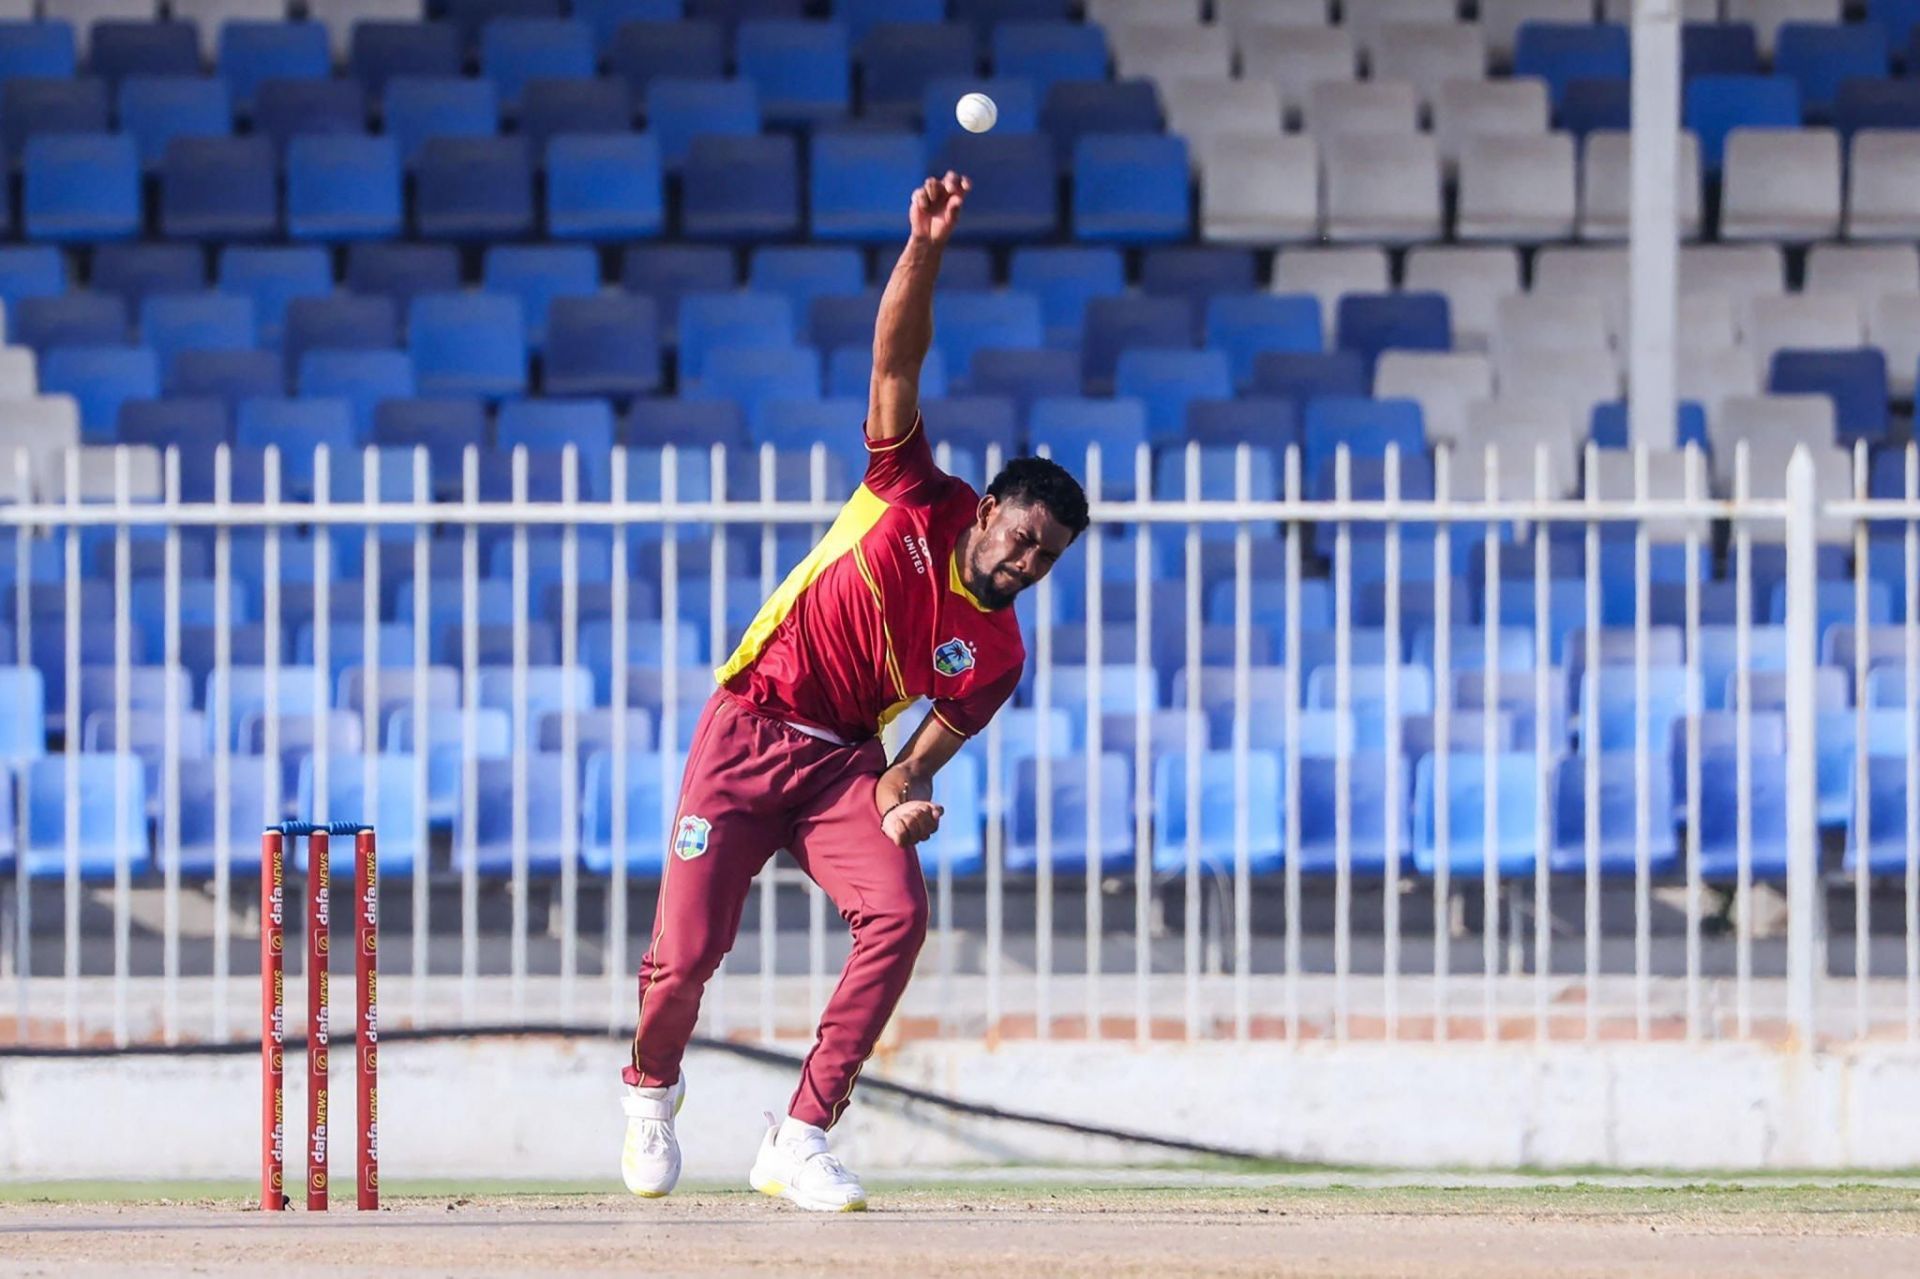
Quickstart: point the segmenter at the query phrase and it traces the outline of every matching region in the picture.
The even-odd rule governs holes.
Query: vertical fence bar
[[[1303,835],[1301,817],[1302,774],[1300,752],[1302,547],[1305,525],[1297,516],[1289,519],[1283,531],[1285,564],[1284,614],[1285,642],[1283,729],[1284,813],[1286,824],[1286,853],[1284,867],[1284,1015],[1287,1041],[1297,1045],[1300,1037],[1302,947],[1301,931]],[[1300,445],[1289,444],[1284,455],[1284,502],[1297,507],[1302,497]]]
[[[462,682],[461,776],[457,834],[461,846],[459,855],[461,915],[461,1016],[469,1024],[478,1017],[478,833],[477,714],[479,710],[479,525],[469,522],[462,529],[462,605],[461,612]],[[478,449],[470,444],[462,450],[462,501],[470,509],[480,501]]]
[[[610,703],[612,707],[609,792],[610,862],[604,942],[609,1027],[617,1030],[626,1028],[629,1004],[627,941],[628,922],[627,879],[629,848],[629,672],[624,662],[624,625],[615,625],[612,630],[614,657],[612,662]],[[611,525],[612,545],[610,560],[610,611],[618,623],[629,616],[629,552],[631,528],[622,522]],[[629,471],[630,453],[625,446],[616,446],[610,459],[611,501],[624,503],[630,496]]]
[[[1787,850],[1788,854],[1787,987],[1788,1021],[1801,1044],[1812,1045],[1815,1028],[1815,983],[1821,943],[1817,881],[1818,834],[1815,795],[1817,717],[1813,675],[1817,661],[1817,534],[1818,498],[1813,457],[1804,447],[1796,448],[1787,468],[1787,729],[1788,743]]]
[[[164,454],[163,505],[166,522],[163,556],[163,589],[162,658],[164,683],[162,764],[160,782],[163,812],[159,833],[163,882],[163,1039],[169,1046],[179,1042],[180,923],[180,723],[181,719],[180,684],[183,677],[180,658],[180,529],[177,518],[180,495],[179,448],[169,445]],[[124,741],[116,743],[116,750],[128,749]]]
[[[330,1015],[329,998],[330,908],[330,843],[326,830],[314,830],[308,834],[306,942],[303,976],[307,987],[307,1094],[306,1179],[308,1211],[325,1211],[328,1206],[328,1135]]]
[[[438,739],[437,726],[429,720],[428,688],[432,629],[429,589],[432,569],[429,525],[422,520],[414,526],[412,575],[413,623],[412,645],[413,681],[411,689],[415,850],[411,879],[410,1013],[414,1025],[423,1024],[429,968],[429,764]],[[431,501],[430,455],[424,446],[416,446],[411,454],[413,500],[423,507]]]
[[[1383,565],[1385,593],[1384,619],[1388,665],[1385,693],[1385,774],[1387,795],[1397,795],[1402,787],[1403,737],[1401,682],[1403,656],[1401,610],[1401,457],[1398,445],[1387,446],[1384,469],[1384,494],[1385,516]],[[1383,1035],[1389,1042],[1398,1038],[1398,990],[1401,932],[1399,893],[1401,864],[1401,825],[1390,819],[1386,824],[1384,869],[1382,888],[1383,936]]]
[[[362,802],[360,812],[348,816],[353,820],[375,821],[382,805],[381,718],[387,702],[383,681],[385,658],[381,637],[382,540],[387,526],[376,509],[362,533],[361,596],[361,647],[364,669],[362,685]],[[374,508],[382,501],[382,457],[380,449],[368,445],[361,452],[363,501]],[[420,630],[418,618],[413,629]]]
[[[1635,556],[1634,571],[1635,609],[1634,656],[1635,675],[1634,880],[1635,921],[1634,966],[1635,1024],[1637,1037],[1643,1041],[1650,1035],[1651,961],[1651,886],[1650,877],[1651,829],[1648,808],[1652,790],[1649,770],[1652,750],[1650,708],[1651,686],[1650,663],[1650,544],[1647,518],[1636,520],[1634,539]],[[1649,454],[1644,440],[1633,444],[1634,496],[1643,503],[1650,497]]]
[[[1744,1040],[1751,1033],[1753,912],[1752,885],[1752,761],[1751,629],[1752,625],[1752,528],[1745,509],[1751,500],[1750,461],[1746,440],[1735,443],[1735,611],[1736,853],[1735,899],[1736,905],[1736,1035]]]
[[[130,502],[129,452],[118,446],[113,453],[113,494],[122,519],[114,526],[114,613],[112,621],[114,648],[114,757],[113,835],[114,839],[113,928],[113,1035],[116,1046],[125,1045],[129,1037],[127,995],[130,973],[131,915],[131,868],[129,864],[133,832],[127,828],[123,789],[131,781],[123,762],[131,758],[128,735],[131,694],[130,651],[131,577],[129,527],[125,521]],[[68,723],[68,733],[81,733],[84,748],[84,724]],[[144,822],[139,833],[143,850],[146,844]]]
[[[1685,869],[1686,917],[1686,1018],[1688,1040],[1697,1041],[1703,1033],[1703,966],[1701,923],[1703,888],[1700,861],[1702,718],[1706,704],[1701,659],[1700,523],[1691,514],[1691,508],[1705,496],[1704,458],[1697,445],[1689,442],[1685,455],[1686,470],[1685,493],[1690,512],[1687,524],[1685,569],[1686,573],[1687,753],[1685,764],[1687,781]]]
[[[1920,521],[1908,519],[1903,532],[1904,593],[1903,622],[1904,655],[1906,790],[1908,796],[1904,878],[1905,932],[1905,1022],[1908,1041],[1920,1040],[1920,803],[1913,798],[1920,795]],[[1908,504],[1920,499],[1920,445],[1910,441],[1904,451],[1904,490]]]
[[[1050,1037],[1052,1016],[1051,983],[1053,964],[1053,866],[1054,852],[1053,769],[1055,752],[1066,745],[1051,740],[1054,671],[1053,636],[1054,603],[1051,578],[1043,578],[1036,589],[1037,613],[1043,619],[1036,633],[1034,703],[1039,725],[1035,767],[1036,856],[1035,875],[1035,1038],[1044,1040]],[[1102,629],[1096,616],[1085,623],[1088,637]]]
[[[1333,574],[1335,637],[1335,715],[1334,825],[1335,833],[1334,946],[1334,1038],[1344,1042],[1349,1032],[1352,884],[1352,757],[1354,746],[1354,717],[1352,709],[1352,644],[1351,621],[1353,605],[1351,523],[1344,517],[1336,523]],[[1338,446],[1335,456],[1335,501],[1344,507],[1351,500],[1351,455],[1345,444]]]
[[[1137,1042],[1144,1044],[1151,1038],[1151,945],[1152,865],[1151,860],[1152,802],[1148,771],[1151,765],[1150,690],[1151,657],[1148,622],[1151,615],[1152,525],[1140,527],[1135,544],[1135,640],[1132,707],[1135,718],[1132,815],[1134,828],[1135,948],[1135,1029]],[[1150,447],[1143,442],[1135,451],[1135,495],[1145,497],[1152,493]],[[1190,680],[1198,677],[1197,672],[1190,672]]]
[[[1555,525],[1544,521],[1535,532],[1532,581],[1533,599],[1532,647],[1534,684],[1533,713],[1533,741],[1538,792],[1536,814],[1539,837],[1535,867],[1534,904],[1534,1009],[1536,1041],[1544,1043],[1549,1038],[1548,1009],[1552,953],[1551,872],[1550,849],[1556,835],[1552,828],[1552,789],[1556,784],[1554,747],[1549,740],[1552,652],[1550,637],[1551,545]],[[1545,502],[1553,496],[1551,457],[1545,445],[1534,449],[1534,489],[1536,499]]]
[[[27,1026],[32,1013],[32,920],[30,882],[27,857],[15,853],[15,936],[16,1014],[19,1026]],[[14,541],[15,555],[14,619],[18,665],[32,667],[31,593],[27,585],[31,580],[31,529],[19,529]],[[32,504],[31,455],[24,447],[14,450],[15,501],[23,505]],[[25,807],[24,787],[15,782],[16,814]]]
[[[728,544],[727,535],[732,526],[712,522],[708,532],[709,570],[709,669],[716,672],[723,667],[731,651],[727,622]],[[713,1021],[712,1034],[723,1038],[729,1033],[731,1020],[725,956],[710,981],[708,1003]],[[709,488],[712,500],[718,505],[727,502],[726,450],[723,444],[715,444],[708,449]],[[616,715],[625,716],[625,707],[616,707]],[[949,867],[947,892],[951,891]],[[942,866],[946,867],[946,857],[942,855]]]
[[[1250,726],[1253,710],[1251,696],[1251,527],[1243,518],[1234,528],[1234,687],[1232,737],[1234,778],[1233,951],[1234,990],[1233,999],[1235,1039],[1244,1043],[1251,1035],[1251,976],[1252,958],[1250,852],[1251,787],[1249,773]],[[1243,442],[1235,448],[1235,501],[1243,507],[1252,500],[1250,446]],[[1281,803],[1281,797],[1268,795],[1259,801],[1266,804]]]
[[[1202,928],[1200,859],[1202,771],[1205,742],[1202,736],[1201,565],[1200,524],[1190,521],[1184,533],[1185,587],[1184,612],[1184,664],[1189,674],[1185,723],[1185,811],[1187,815],[1184,878],[1183,960],[1185,995],[1185,1034],[1190,1041],[1201,1035],[1200,977]],[[1189,503],[1201,500],[1200,446],[1191,441],[1184,452],[1185,496]],[[1149,628],[1148,619],[1141,619],[1142,630]]]
[[[1104,529],[1095,528],[1085,540],[1087,561],[1085,599],[1087,692],[1085,719],[1087,774],[1087,830],[1085,880],[1085,1003],[1086,1035],[1089,1040],[1101,1038],[1103,917],[1102,882],[1104,855],[1104,785],[1099,765],[1104,749],[1104,709],[1100,697],[1104,656]],[[1103,494],[1102,449],[1098,443],[1088,443],[1086,454],[1085,492],[1090,502],[1098,504]],[[1042,629],[1051,624],[1051,616],[1043,613]]]
[[[510,1015],[517,1023],[525,1018],[528,969],[529,894],[527,803],[529,782],[527,756],[532,736],[529,681],[529,641],[530,545],[525,510],[528,501],[529,459],[525,445],[515,445],[511,455],[511,495],[516,517],[511,530],[511,593],[512,607],[511,724],[512,728],[510,853]],[[572,669],[562,670],[563,694],[570,702]]]
[[[227,518],[231,498],[232,456],[228,444],[217,445],[214,456],[214,500],[221,519],[214,529],[213,672],[207,683],[207,710],[212,740],[214,780],[213,847],[213,982],[212,1037],[217,1040],[229,1038],[229,996],[232,826],[230,717],[231,713],[232,530]],[[265,810],[258,816],[262,826],[278,816]],[[278,794],[269,782],[268,795]]]
[[[260,998],[262,1102],[262,1158],[261,1209],[275,1212],[284,1207],[284,882],[285,867],[284,838],[277,830],[268,829],[262,837],[260,920]]]
[[[1587,1039],[1597,1039],[1601,998],[1600,837],[1600,702],[1604,670],[1599,661],[1601,609],[1600,571],[1601,527],[1596,515],[1601,506],[1598,482],[1598,450],[1590,441],[1584,452],[1584,496],[1590,514],[1585,527],[1584,553],[1583,648],[1578,680],[1573,687],[1583,770],[1585,1029]]]
[[[1854,983],[1856,1035],[1864,1039],[1869,1032],[1870,918],[1870,850],[1873,844],[1867,686],[1871,621],[1868,606],[1871,546],[1868,520],[1855,520],[1853,530],[1854,588],[1853,594],[1854,670],[1854,817],[1859,854],[1854,870]],[[1869,461],[1866,441],[1858,440],[1854,443],[1852,495],[1857,502],[1868,498]]]
[[[1448,1039],[1448,992],[1451,956],[1450,879],[1450,842],[1451,816],[1450,775],[1452,714],[1454,698],[1452,659],[1452,624],[1453,524],[1444,518],[1437,523],[1435,538],[1434,612],[1436,692],[1434,734],[1435,744],[1433,775],[1435,847],[1432,887],[1432,1002],[1433,1036],[1437,1041]],[[1442,509],[1451,505],[1452,448],[1444,440],[1435,451],[1435,497]]]
[[[1497,716],[1500,678],[1497,644],[1502,586],[1500,525],[1490,521],[1486,526],[1485,556],[1487,603],[1482,627],[1483,649],[1482,743],[1483,817],[1481,859],[1482,915],[1482,1012],[1483,1036],[1490,1041],[1498,1037],[1496,1009],[1500,935],[1500,784],[1499,761],[1492,735],[1483,730]],[[1484,492],[1490,505],[1501,498],[1497,448],[1490,447],[1485,454]],[[1545,536],[1545,526],[1535,525],[1534,536]],[[1439,751],[1450,754],[1449,746],[1441,746]]]
[[[77,1047],[80,1041],[81,895],[78,840],[80,815],[79,794],[80,733],[79,718],[81,618],[80,530],[76,521],[70,521],[65,532],[63,564],[63,674],[64,678],[63,731],[64,792],[63,801],[63,951],[65,1031],[68,1047]],[[71,448],[63,454],[64,501],[70,512],[79,508],[79,453]]]
[[[355,837],[355,981],[357,996],[356,1045],[358,1120],[356,1136],[356,1198],[359,1211],[372,1211],[379,1207],[378,1144],[378,1025],[377,998],[378,976],[378,872],[375,830],[364,826]]]
[[[561,800],[559,1004],[563,1021],[572,1022],[578,962],[578,912],[579,768],[578,759],[579,739],[578,706],[571,695],[563,703],[561,717]],[[579,526],[571,517],[562,525],[561,606],[561,665],[571,672],[579,662]],[[577,445],[567,444],[562,453],[562,499],[569,516],[580,514],[580,457]],[[612,629],[626,629],[629,620],[623,616],[612,618]],[[615,716],[624,714],[624,709],[615,707]]]
[[[817,1015],[826,1001],[826,939],[825,935],[826,895],[817,882],[807,877],[808,933],[807,1005],[810,1015]],[[816,441],[809,450],[808,498],[816,507],[825,501],[826,454],[824,445]],[[817,545],[824,536],[826,527],[814,522],[809,529],[809,543]],[[903,855],[917,858],[917,848]],[[678,533],[670,531],[669,544]]]
[[[326,676],[330,669],[332,536],[331,525],[317,523],[312,534],[313,599],[312,731],[313,812],[302,816],[318,821],[327,821],[332,809],[330,729],[330,699]],[[330,504],[331,453],[324,444],[313,452],[313,504],[318,509]]]
[[[771,866],[758,877],[759,895],[759,1029],[762,1040],[771,1039],[775,1032],[775,984],[777,964],[777,875]],[[989,914],[988,925],[989,1005],[997,994],[998,930],[998,866],[989,858]],[[771,596],[775,588],[778,559],[777,524],[770,519],[762,525],[760,567],[762,600]],[[773,502],[777,497],[776,453],[770,444],[761,445],[758,455],[758,491],[761,502]],[[665,485],[672,448],[663,450],[662,476]],[[997,793],[999,777],[996,771],[989,785],[989,794]],[[663,714],[662,749],[673,749],[665,744],[665,719]],[[989,1028],[995,1028],[995,1018],[990,1011]]]

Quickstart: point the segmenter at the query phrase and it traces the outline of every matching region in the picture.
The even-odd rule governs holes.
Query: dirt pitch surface
[[[867,1214],[816,1217],[741,1191],[698,1190],[653,1203],[605,1194],[395,1195],[377,1216],[339,1210],[317,1219],[294,1211],[271,1219],[231,1198],[66,1202],[10,1193],[0,1205],[0,1276],[243,1275],[294,1277],[347,1274],[546,1276],[573,1272],[669,1275],[910,1274],[919,1279],[1028,1275],[1155,1276],[1174,1274],[1503,1279],[1507,1276],[1879,1277],[1920,1274],[1920,1191],[1899,1186],[1548,1186],[1517,1189],[1302,1186],[1278,1180],[1267,1184],[1077,1187],[999,1183],[875,1186]]]

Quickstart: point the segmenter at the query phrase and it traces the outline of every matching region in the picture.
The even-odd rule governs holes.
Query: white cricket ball
[[[960,125],[970,132],[982,133],[991,129],[997,121],[997,107],[991,98],[983,93],[967,93],[956,104],[956,117]]]

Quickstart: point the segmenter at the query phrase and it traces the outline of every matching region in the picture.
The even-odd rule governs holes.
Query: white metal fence
[[[1559,449],[1452,456],[1365,463],[1340,450],[1319,493],[1297,450],[1078,459],[1097,527],[1023,606],[1031,661],[1020,697],[937,787],[956,826],[926,852],[935,928],[899,1024],[920,1034],[1175,1037],[1920,1037],[1920,599],[1920,453],[1905,450],[1899,497],[1869,498],[1867,455],[1759,467],[1744,444],[1710,470],[1705,454],[1585,452],[1581,495],[1566,497]],[[227,1039],[252,1030],[250,867],[259,841],[235,778],[258,773],[262,820],[311,795],[303,819],[371,819],[404,866],[383,873],[389,1019],[417,1024],[627,1022],[687,729],[744,616],[837,511],[852,463],[815,446],[793,497],[784,459],[615,450],[602,477],[567,449],[553,496],[535,495],[533,455],[515,452],[507,500],[484,500],[477,454],[437,478],[425,451],[315,459],[300,494],[269,450],[258,500],[239,500],[228,452],[214,458],[210,501],[183,501],[182,458],[122,450],[16,460],[10,528],[14,663],[59,684],[44,760],[13,731],[14,851],[0,914],[20,1036],[54,1042]],[[704,1010],[709,1031],[767,1037],[808,1031],[845,949],[822,896],[790,869],[770,871]],[[337,769],[359,762],[361,813],[327,812]],[[186,617],[204,617],[206,673],[145,676],[189,670]],[[94,742],[137,757],[95,787]],[[943,452],[943,462],[978,482],[1000,459]],[[260,661],[236,654],[243,614],[258,617]],[[565,670],[596,666],[608,677],[583,699]],[[333,667],[360,644],[354,699]],[[288,658],[289,618],[311,616],[298,651]],[[107,564],[106,586],[88,589],[86,553]]]

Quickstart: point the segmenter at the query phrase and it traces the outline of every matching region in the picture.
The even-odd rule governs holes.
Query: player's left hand
[[[910,848],[932,836],[937,830],[944,811],[943,807],[930,801],[920,800],[908,800],[893,807],[882,816],[882,831],[901,848]]]

